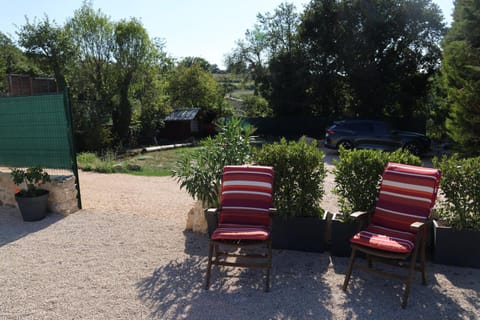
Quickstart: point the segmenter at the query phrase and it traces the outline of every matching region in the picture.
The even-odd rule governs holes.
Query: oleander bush
[[[173,171],[173,175],[180,184],[180,187],[185,189],[192,197],[202,201],[205,207],[218,207],[222,173],[224,165],[237,165],[246,164],[250,162],[252,154],[252,148],[250,144],[250,139],[253,132],[254,128],[241,122],[239,118],[234,118],[219,124],[219,132],[216,136],[205,139],[200,142],[201,147],[192,152],[186,153],[179,159]]]

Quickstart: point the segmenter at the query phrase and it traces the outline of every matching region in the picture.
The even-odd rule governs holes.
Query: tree
[[[74,16],[66,24],[67,35],[72,39],[76,49],[76,53],[70,76],[70,81],[74,98],[75,131],[79,134],[80,145],[91,150],[98,150],[108,147],[113,140],[110,132],[105,126],[111,118],[113,106],[113,98],[116,88],[113,59],[114,39],[114,25],[106,15],[99,10],[95,11],[91,3],[84,2],[81,8],[75,11]]]
[[[162,124],[161,120],[168,111],[166,93],[166,75],[174,67],[173,60],[164,53],[164,41],[160,39],[150,39],[145,29],[137,19],[121,20],[113,23],[101,10],[94,10],[91,2],[84,1],[80,9],[61,27],[50,21],[47,16],[39,22],[27,23],[19,30],[20,42],[33,62],[42,69],[43,75],[54,75],[61,89],[67,82],[71,88],[75,132],[79,149],[97,151],[112,147],[112,142],[124,146],[137,140],[138,135],[146,135],[150,141]],[[0,55],[4,55],[6,59],[0,59],[0,72],[6,73],[7,66],[5,62],[12,61],[11,57],[26,59],[22,52],[16,48],[7,37],[0,33]],[[0,81],[0,91],[5,87]],[[8,70],[17,71],[9,65]]]
[[[430,138],[437,141],[442,140],[448,137],[448,133],[446,127],[446,120],[450,111],[445,84],[442,78],[442,72],[437,72],[432,79],[432,85],[428,103],[430,111],[428,117],[426,130]]]
[[[134,121],[137,120],[141,126],[140,131],[141,140],[147,143],[156,143],[156,138],[158,131],[164,124],[164,119],[171,110],[171,109],[168,105],[168,97],[166,93],[166,80],[159,77],[160,71],[156,68],[149,68],[142,79],[142,84],[136,92],[137,99],[140,103],[141,107],[138,113],[138,117],[134,117]]]
[[[113,57],[116,63],[117,87],[117,92],[119,96],[119,100],[118,104],[114,105],[112,114],[113,132],[120,141],[125,142],[128,137],[130,124],[132,117],[132,105],[130,101],[130,92],[135,81],[142,76],[153,63],[155,55],[155,48],[152,44],[145,29],[140,22],[135,19],[129,21],[123,20],[115,24],[114,32],[115,46],[113,52]]]
[[[300,21],[294,4],[282,3],[272,13],[258,14],[256,23],[252,29],[246,31],[244,40],[239,40],[232,54],[226,57],[228,69],[239,72],[248,68],[254,81],[256,95],[260,95],[268,100],[276,114],[290,114],[297,111],[303,112],[304,108],[306,91],[303,80],[304,74],[299,78],[300,73],[295,69],[304,67],[301,55],[298,50],[299,46],[297,30]]]
[[[76,55],[76,68],[75,73],[79,76],[84,76],[77,78],[84,83],[78,88],[83,91],[82,93],[86,98],[94,100],[102,100],[105,105],[111,98],[112,93],[111,78],[113,77],[112,68],[114,44],[114,24],[103,12],[94,10],[91,3],[84,2],[82,7],[74,12],[74,16],[67,22],[66,27],[68,33],[77,48]]]
[[[256,24],[252,30],[247,30],[245,34],[245,39],[237,41],[236,46],[226,59],[228,68],[235,70],[242,70],[245,66],[250,73],[254,82],[255,88],[255,94],[258,95],[264,90],[260,85],[267,83],[266,78],[266,64],[268,60],[266,35],[262,29],[261,25]]]
[[[302,51],[298,50],[295,52],[283,52],[279,53],[270,60],[269,67],[269,73],[268,78],[270,85],[270,91],[267,98],[273,110],[275,115],[281,115],[285,116],[303,114],[312,114],[310,107],[308,93],[309,79],[307,67]]]
[[[212,68],[211,64],[206,60],[200,57],[185,57],[187,58],[183,58],[179,63],[179,65],[183,65],[183,66],[188,68],[195,64],[197,64],[201,66],[202,68],[203,69],[208,72],[211,72]]]
[[[267,117],[272,115],[272,110],[269,106],[268,101],[262,97],[253,95],[243,96],[241,104],[242,104],[242,110],[245,114],[246,117]]]
[[[456,0],[452,26],[447,34],[443,43],[444,52],[441,72],[443,81],[443,87],[446,93],[446,101],[450,108],[450,112],[446,124],[449,135],[460,149],[465,153],[471,155],[476,155],[480,154],[479,148],[480,144],[480,28],[480,5],[479,1],[463,0]]]
[[[313,95],[323,97],[318,101],[327,105],[318,107],[325,113],[343,114],[347,106],[351,115],[366,116],[382,115],[411,116],[416,113],[426,113],[422,108],[429,84],[429,79],[439,66],[440,51],[439,42],[444,30],[440,8],[429,0],[408,0],[399,2],[395,0],[374,0],[370,1],[352,0],[334,1],[313,0],[307,8],[302,18],[300,33],[302,44],[305,46],[313,82],[312,87]]]
[[[167,89],[171,105],[175,108],[187,108],[200,107],[221,113],[223,94],[221,88],[213,77],[211,73],[205,71],[201,65],[195,63],[189,67],[182,65],[177,66],[176,70],[171,73],[168,80]]]
[[[258,22],[265,34],[268,50],[268,55],[270,59],[280,54],[291,53],[298,48],[297,30],[300,22],[299,16],[296,11],[296,7],[292,4],[284,2],[280,4],[274,11],[273,13],[258,14],[257,17]]]
[[[346,96],[342,89],[345,83],[344,76],[341,71],[340,61],[338,54],[341,45],[342,39],[337,39],[340,35],[342,28],[342,23],[339,12],[341,6],[339,2],[334,0],[327,0],[325,1],[312,1],[303,14],[299,28],[299,37],[305,52],[306,63],[310,74],[310,83],[312,102],[311,108],[314,113],[326,116],[329,115],[338,115],[342,113],[342,109],[347,103]]]
[[[275,9],[273,13],[259,14],[257,18],[265,31],[268,46],[269,56],[267,77],[268,85],[264,84],[262,93],[267,99],[276,115],[306,114],[310,113],[308,98],[308,81],[309,77],[304,55],[298,37],[298,28],[300,20],[293,4],[283,3]]]
[[[137,80],[133,86],[132,94],[130,99],[140,108],[133,108],[133,123],[139,123],[138,142],[142,144],[147,143],[147,144],[156,143],[156,138],[158,131],[164,124],[163,120],[171,110],[168,104],[168,97],[166,92],[167,80],[167,74],[173,70],[174,66],[173,59],[169,58],[164,51],[165,44],[163,40],[154,38],[151,41],[154,47],[153,54],[153,58],[150,65],[147,66],[141,74],[137,74]]]
[[[22,47],[26,49],[26,54],[34,58],[41,67],[46,75],[53,75],[57,82],[58,90],[63,91],[66,85],[67,70],[66,70],[74,55],[74,47],[70,37],[66,33],[63,27],[58,26],[54,21],[50,22],[49,18],[45,15],[43,21],[30,23],[26,18],[26,24],[20,27],[18,34],[19,38],[18,42]]]
[[[17,48],[11,39],[6,35],[0,32],[0,94],[8,92],[7,75],[9,74],[13,74],[17,73],[22,74],[39,74],[40,70],[32,63],[29,60],[22,52],[19,48]]]

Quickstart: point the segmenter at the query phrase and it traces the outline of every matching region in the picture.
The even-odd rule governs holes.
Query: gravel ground
[[[50,213],[43,221],[27,223],[23,222],[16,208],[0,208],[0,319],[346,319],[478,319],[480,307],[480,270],[428,264],[428,286],[420,286],[420,276],[416,275],[407,310],[400,309],[401,284],[396,279],[380,278],[366,273],[354,272],[347,294],[341,289],[348,258],[333,258],[326,254],[309,253],[281,250],[274,250],[271,293],[264,293],[260,270],[213,269],[211,291],[204,291],[202,287],[206,265],[207,236],[184,231],[187,213],[195,202],[169,177],[139,177],[121,174],[107,175],[81,172],[80,179],[84,209],[67,217]],[[328,192],[334,184],[330,175],[326,183],[327,196],[323,204],[324,208],[335,211],[336,199]]]

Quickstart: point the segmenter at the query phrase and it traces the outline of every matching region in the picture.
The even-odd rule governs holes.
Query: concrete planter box
[[[274,249],[282,249],[315,252],[325,252],[325,243],[326,221],[325,219],[314,217],[295,217],[287,218],[276,216],[272,217],[272,245]]]
[[[456,230],[449,227],[441,226],[434,220],[434,253],[433,257],[435,263],[467,267],[480,268],[480,230]]]
[[[350,240],[355,234],[358,230],[358,225],[354,222],[345,222],[337,220],[331,220],[331,233],[330,252],[332,256],[342,257],[346,257],[350,256],[351,252]]]

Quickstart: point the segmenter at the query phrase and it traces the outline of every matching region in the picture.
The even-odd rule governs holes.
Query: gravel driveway
[[[347,294],[340,289],[348,258],[332,258],[328,255],[281,250],[274,250],[271,293],[264,293],[260,270],[213,269],[211,291],[204,291],[202,287],[206,265],[207,237],[203,235],[184,231],[186,216],[194,201],[169,177],[139,177],[121,174],[107,175],[81,172],[80,178],[84,209],[65,218],[52,213],[40,222],[24,223],[16,208],[0,208],[0,319],[345,319],[478,319],[480,307],[480,270],[428,264],[428,286],[420,286],[420,276],[416,275],[407,310],[400,309],[401,284],[397,281],[354,272]],[[331,210],[335,208],[335,199],[329,195],[323,204]],[[332,187],[331,175],[327,183],[327,190]]]

